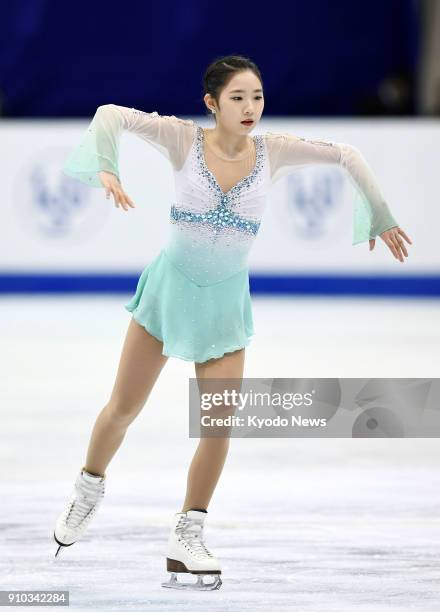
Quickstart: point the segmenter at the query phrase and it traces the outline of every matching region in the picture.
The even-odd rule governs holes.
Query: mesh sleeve
[[[318,163],[337,164],[344,168],[354,189],[353,216],[353,245],[366,241],[393,227],[398,226],[380,190],[376,179],[369,165],[358,149],[352,145],[325,140],[310,140],[287,134],[266,133],[271,169],[271,175],[273,182],[291,170],[291,169]]]
[[[98,172],[105,171],[115,174],[120,182],[119,159],[119,145],[122,132],[126,130],[146,141],[162,154],[177,170],[181,167],[188,152],[196,126],[193,121],[180,119],[174,116],[162,116],[155,112],[146,112],[113,104],[107,104],[99,107],[77,146],[73,150],[62,168],[64,173],[93,187],[102,187]]]

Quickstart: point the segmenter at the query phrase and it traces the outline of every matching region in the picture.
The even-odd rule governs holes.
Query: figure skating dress
[[[195,122],[107,103],[98,108],[84,136],[63,167],[65,173],[93,187],[103,187],[98,172],[108,171],[120,178],[118,159],[120,137],[124,130],[134,133],[158,150],[172,165],[175,183],[175,200],[170,207],[170,233],[168,243],[141,273],[135,293],[125,307],[139,324],[163,343],[162,354],[200,363],[247,346],[254,333],[247,261],[249,252],[258,232],[270,187],[280,177],[300,166],[318,163],[339,164],[347,170],[358,195],[353,211],[353,245],[374,238],[385,230],[398,226],[381,193],[372,171],[358,149],[348,144],[322,140],[310,140],[286,133],[266,133],[252,137],[254,148],[252,157],[241,160],[227,160],[211,155],[208,167],[204,129]]]

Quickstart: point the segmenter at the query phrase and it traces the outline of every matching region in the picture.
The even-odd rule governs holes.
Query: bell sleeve
[[[196,127],[193,121],[180,119],[174,116],[162,116],[155,112],[146,112],[113,104],[106,104],[98,107],[94,116],[78,144],[72,151],[62,168],[64,173],[93,187],[103,187],[98,173],[104,170],[115,175],[121,183],[119,164],[119,148],[121,136],[124,130],[131,132],[149,143],[165,157],[177,169],[182,166],[191,140],[191,133]]]
[[[337,164],[346,170],[347,174],[354,189],[353,214],[353,225],[352,246],[374,238],[383,232],[398,225],[389,208],[381,192],[374,174],[366,160],[357,148],[349,144],[323,140],[310,140],[288,134],[280,134],[268,133],[272,181],[289,172],[289,168],[319,163]]]

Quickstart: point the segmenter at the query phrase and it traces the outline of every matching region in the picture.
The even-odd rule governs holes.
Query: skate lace
[[[66,513],[66,522],[69,527],[77,527],[83,522],[90,519],[96,510],[98,501],[104,496],[104,481],[97,483],[92,483],[82,480],[76,485],[76,493],[71,501]]]
[[[203,527],[202,523],[193,519],[189,519],[185,517],[181,517],[175,531],[179,532],[179,540],[183,541],[184,545],[188,548],[188,547],[196,554],[200,557],[213,557],[212,553],[207,548],[203,541]]]

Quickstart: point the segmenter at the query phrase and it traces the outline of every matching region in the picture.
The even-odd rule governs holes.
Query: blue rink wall
[[[305,276],[279,275],[275,276],[250,274],[250,286],[251,294],[282,295],[337,295],[356,296],[431,297],[440,296],[440,275],[425,276],[417,275],[382,276],[345,276],[341,275]],[[2,274],[0,278],[0,294],[96,293],[101,294],[134,293],[139,276],[127,275],[78,275],[74,276],[62,275],[46,275]]]
[[[440,295],[440,252],[437,248],[436,228],[440,220],[438,200],[438,143],[440,139],[440,121],[435,119],[405,119],[315,120],[263,119],[252,134],[268,131],[349,143],[358,148],[369,165],[396,220],[414,243],[406,245],[410,256],[400,263],[381,239],[377,237],[374,251],[369,251],[368,241],[352,246],[354,191],[350,178],[341,166],[325,164],[291,168],[272,185],[259,231],[249,256],[251,294],[280,295],[284,294],[365,296],[436,297]],[[148,143],[127,132],[122,133],[119,154],[119,168],[124,189],[136,204],[136,208],[124,211],[105,198],[104,189],[90,187],[63,174],[61,168],[89,125],[90,120],[50,121],[0,120],[0,152],[6,161],[0,168],[4,197],[0,235],[0,294],[97,293],[134,293],[140,273],[168,242],[170,208],[175,198],[173,171],[168,161]],[[210,125],[206,118],[190,117],[201,125]]]

